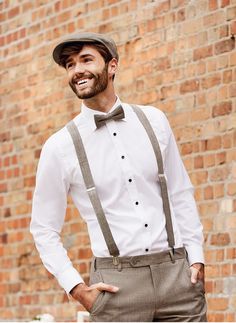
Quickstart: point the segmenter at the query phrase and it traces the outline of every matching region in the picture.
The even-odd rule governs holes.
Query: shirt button
[[[129,179],[129,182],[132,182],[132,179]]]
[[[135,205],[139,205],[139,202],[135,202]]]
[[[147,252],[150,250],[147,248],[144,250]]]
[[[126,157],[122,155],[121,158],[124,159]]]
[[[114,132],[113,135],[114,136],[116,136],[118,134]]]
[[[148,224],[145,224],[145,227],[148,227]]]

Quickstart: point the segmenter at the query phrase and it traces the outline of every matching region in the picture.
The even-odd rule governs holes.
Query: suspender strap
[[[169,246],[173,249],[175,244],[173,228],[171,216],[169,200],[167,186],[166,178],[164,172],[163,161],[161,152],[159,144],[155,134],[151,125],[148,119],[142,110],[138,107],[134,105],[132,105],[132,107],[137,116],[144,127],[147,133],[152,145],[156,158],[158,169],[158,174],[160,185],[163,204],[163,208],[165,216],[166,222],[167,239],[168,241]]]
[[[72,138],[81,170],[84,181],[91,203],[93,207],[99,223],[101,229],[108,248],[109,252],[111,256],[115,257],[119,256],[119,251],[116,244],[114,240],[109,226],[102,207],[92,176],[87,157],[81,137],[79,132],[74,122],[70,121],[67,128]]]

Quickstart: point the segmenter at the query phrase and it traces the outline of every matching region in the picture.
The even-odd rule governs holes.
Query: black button
[[[124,157],[126,156],[121,156],[122,159],[126,158]]]
[[[144,250],[147,252],[150,250],[147,248]]]
[[[135,205],[139,205],[139,202],[135,202]]]
[[[129,182],[132,182],[132,179],[129,179]]]
[[[148,227],[148,224],[145,224],[145,227]]]
[[[113,132],[113,136],[116,136],[118,134],[114,133]]]

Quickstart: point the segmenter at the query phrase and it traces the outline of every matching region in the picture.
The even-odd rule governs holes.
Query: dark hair
[[[89,46],[93,46],[101,55],[106,63],[107,63],[112,59],[112,55],[111,54],[103,44],[99,42],[79,43],[78,43],[74,42],[76,43],[71,43],[71,45],[68,45],[63,48],[60,55],[60,60],[59,65],[64,67],[65,69],[66,67],[66,62],[69,56],[80,52],[85,45],[88,44]]]

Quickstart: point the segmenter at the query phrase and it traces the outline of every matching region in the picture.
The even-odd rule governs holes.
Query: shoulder
[[[136,106],[142,110],[148,119],[151,124],[155,127],[156,127],[160,128],[158,129],[164,131],[169,131],[169,123],[167,118],[164,112],[158,108],[153,106],[143,105],[139,105],[135,104],[135,106]]]
[[[135,106],[141,109],[145,114],[148,118],[153,118],[158,120],[167,119],[164,112],[158,108],[153,106],[146,105],[134,104],[126,104],[130,106]]]
[[[70,141],[70,137],[68,132],[66,128],[66,126],[64,126],[64,127],[57,131],[48,138],[44,144],[43,149],[44,150],[50,152],[55,152],[60,148],[66,147],[69,141]]]
[[[42,150],[40,158],[45,158],[43,157],[51,158],[59,160],[64,160],[73,153],[74,148],[73,144],[72,139],[67,129],[66,124],[64,127],[57,131],[48,138],[44,144],[42,148]]]

